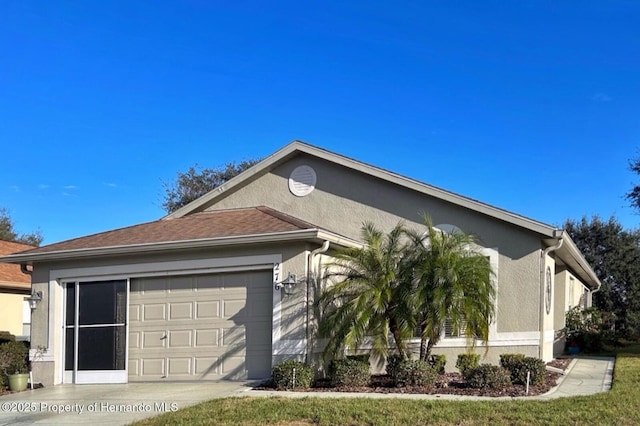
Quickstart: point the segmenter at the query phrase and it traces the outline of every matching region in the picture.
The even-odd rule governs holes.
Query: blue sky
[[[212,168],[234,160],[267,156],[295,138],[544,222],[560,225],[568,218],[615,215],[627,228],[636,228],[640,221],[623,197],[640,178],[628,170],[628,160],[640,155],[640,1],[455,1],[225,2],[199,0],[139,2],[123,1],[6,1],[0,3],[0,136],[3,161],[0,170],[0,206],[8,209],[20,233],[41,229],[47,243],[162,218],[163,182],[170,182],[176,174],[194,164]]]

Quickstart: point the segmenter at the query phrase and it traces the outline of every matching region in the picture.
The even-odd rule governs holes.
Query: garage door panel
[[[169,303],[169,313],[170,311],[169,318],[170,320],[193,319],[193,302],[177,302],[175,303]]]
[[[168,362],[168,366],[169,376],[178,375],[190,375],[193,373],[192,368],[192,358],[169,358]]]
[[[193,330],[175,330],[169,332],[169,337],[168,342],[169,340],[168,348],[192,348],[192,336]]]
[[[150,331],[142,331],[142,348],[162,348],[165,346],[166,332],[163,330],[154,330]]]
[[[196,332],[195,346],[198,348],[202,348],[215,347],[219,346],[219,337],[222,331],[218,329],[197,329]]]
[[[165,369],[165,364],[166,360],[163,358],[143,358],[141,364],[141,376],[145,377],[151,377],[149,376],[158,377],[163,377]]]
[[[140,321],[141,319],[141,313],[142,309],[140,305],[136,304],[130,304],[129,309],[129,321]]]
[[[201,319],[220,318],[220,302],[216,300],[214,301],[208,301],[196,302],[196,318]]]
[[[145,304],[143,307],[143,321],[151,321],[155,320],[162,321],[166,320],[166,303],[160,304]]]
[[[244,318],[245,312],[246,298],[233,300],[225,299],[223,303],[223,313],[222,317],[225,319],[232,319],[237,321]]]
[[[140,349],[141,336],[141,332],[130,332],[129,335],[129,346],[130,350]]]
[[[172,277],[168,279],[168,289],[169,293],[179,293],[183,292],[191,293],[194,288],[194,277]]]
[[[219,357],[196,357],[195,362],[195,374],[200,375],[219,375]]]
[[[145,279],[139,280],[137,285],[132,286],[132,291],[148,293],[156,293],[163,296],[167,289],[167,280],[164,278],[159,278],[155,279]]]
[[[213,274],[211,275],[204,275],[195,277],[195,287],[198,292],[220,293],[223,288],[223,274]]]
[[[272,273],[267,271],[215,274],[186,277],[158,277],[132,280],[130,300],[130,363],[129,380],[203,380],[265,378],[269,376],[271,367]]]

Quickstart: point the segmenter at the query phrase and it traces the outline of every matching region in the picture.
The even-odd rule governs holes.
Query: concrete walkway
[[[276,392],[251,390],[251,383],[223,381],[202,383],[135,383],[120,385],[61,385],[0,396],[0,425],[60,425],[65,424],[122,425],[213,399],[232,396],[259,397],[311,397],[340,398],[349,397],[460,400],[498,400],[511,398],[474,397],[449,395],[393,394],[326,392]],[[573,360],[566,375],[562,376],[557,387],[546,394],[534,397],[522,397],[522,399],[549,399],[579,395],[587,395],[610,390],[615,358],[596,358],[582,357]]]

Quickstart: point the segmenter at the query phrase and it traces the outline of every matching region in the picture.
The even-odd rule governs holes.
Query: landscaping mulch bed
[[[516,385],[503,389],[479,389],[469,388],[460,373],[448,373],[439,375],[434,387],[395,387],[390,376],[386,375],[373,375],[370,386],[362,387],[331,387],[328,379],[318,379],[312,388],[306,390],[296,389],[297,391],[318,392],[350,392],[369,393],[428,394],[435,395],[439,394],[471,396],[502,397],[509,397],[532,396],[544,394],[555,386],[560,375],[556,373],[547,372],[544,384],[537,386],[530,385],[528,395],[524,385]],[[547,365],[564,370],[569,366],[571,359],[566,358],[552,360]],[[273,386],[267,385],[255,387],[254,390],[276,390]]]

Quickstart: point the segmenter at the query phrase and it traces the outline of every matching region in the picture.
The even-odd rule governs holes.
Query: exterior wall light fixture
[[[32,291],[31,295],[29,297],[25,297],[24,300],[28,302],[31,310],[35,310],[37,306],[42,300],[42,292],[40,291]]]
[[[294,288],[298,283],[296,277],[296,275],[289,272],[287,278],[281,282],[275,283],[275,290],[283,290],[284,294],[288,296],[294,294]]]

